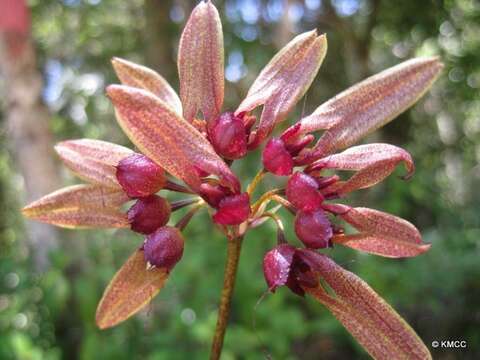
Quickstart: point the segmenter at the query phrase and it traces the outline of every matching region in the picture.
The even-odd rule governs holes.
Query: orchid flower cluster
[[[112,63],[122,85],[108,85],[107,93],[113,104],[117,121],[139,152],[112,143],[86,139],[63,141],[55,148],[65,165],[88,184],[71,186],[52,193],[25,207],[22,212],[26,217],[66,228],[126,228],[145,235],[145,239],[117,273],[105,291],[97,310],[96,321],[100,328],[113,327],[136,313],[158,293],[183,254],[184,242],[182,231],[200,208],[210,208],[213,223],[224,233],[234,250],[228,254],[226,276],[217,327],[218,338],[212,349],[212,358],[218,358],[221,350],[241,242],[246,232],[272,219],[278,230],[277,245],[263,256],[263,269],[268,288],[272,292],[284,285],[300,296],[310,295],[328,308],[373,358],[384,359],[426,359],[432,356],[410,326],[363,281],[318,251],[338,244],[376,255],[394,258],[412,257],[424,253],[431,245],[423,243],[418,230],[409,222],[381,211],[332,202],[345,198],[349,193],[375,185],[392,173],[398,164],[404,163],[409,178],[414,172],[413,160],[407,151],[392,145],[377,143],[350,147],[363,137],[387,123],[412,105],[427,91],[442,70],[442,64],[435,58],[417,58],[406,61],[367,79],[341,93],[320,106],[311,114],[302,118],[277,137],[271,137],[274,127],[285,119],[313,82],[327,51],[327,38],[314,30],[297,36],[278,52],[261,72],[236,110],[222,112],[224,96],[224,57],[222,28],[218,12],[210,1],[202,1],[193,11],[181,36],[178,54],[180,97],[162,77],[151,69],[115,57]],[[244,191],[230,165],[265,143],[260,171]],[[271,190],[253,200],[254,189],[266,174],[285,178],[285,187]],[[276,213],[282,207],[292,212],[295,233],[303,246],[293,246],[285,237],[283,219]],[[171,212],[189,206],[188,212],[175,225],[169,225]],[[160,193],[166,191],[184,193],[186,198],[170,202]],[[339,176],[331,171],[354,172],[350,177]],[[356,231],[349,233],[344,230],[343,221]],[[264,107],[258,120],[253,111],[260,107]],[[315,144],[314,133],[324,131]],[[123,205],[132,201],[127,212]]]

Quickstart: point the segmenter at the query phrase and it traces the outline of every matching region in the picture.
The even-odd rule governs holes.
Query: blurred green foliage
[[[329,53],[305,101],[291,117],[290,123],[365,75],[355,66],[364,61],[370,74],[416,55],[438,54],[446,64],[443,76],[428,96],[413,109],[367,140],[382,140],[407,148],[416,160],[417,174],[407,184],[394,175],[373,190],[361,191],[350,201],[396,214],[414,222],[433,246],[429,253],[411,260],[390,260],[338,248],[328,251],[340,264],[361,276],[405,317],[428,345],[434,340],[467,340],[468,349],[433,349],[437,359],[478,359],[480,355],[480,276],[478,240],[480,236],[480,165],[480,3],[474,0],[382,1],[362,0],[289,1],[288,18],[296,33],[315,27],[329,34]],[[2,144],[0,161],[0,359],[206,359],[214,327],[225,256],[225,239],[210,226],[202,226],[209,221],[203,212],[186,230],[187,244],[182,262],[174,270],[167,286],[144,313],[113,329],[99,332],[94,323],[95,308],[105,286],[131,251],[143,241],[140,237],[126,231],[61,231],[62,247],[51,255],[52,266],[44,275],[32,271],[23,223],[18,211],[22,204],[22,176],[16,172],[14,160]],[[145,13],[143,1],[83,0],[32,0],[33,33],[46,83],[45,98],[52,111],[51,127],[56,139],[90,137],[129,145],[116,124],[111,106],[103,93],[104,85],[115,81],[109,61],[115,55],[143,63],[154,62],[145,55],[149,47],[147,18],[157,14]],[[368,358],[337,321],[319,304],[296,297],[281,288],[275,295],[267,295],[261,268],[263,253],[275,244],[274,227],[267,224],[247,236],[242,254],[230,325],[226,339],[224,359],[260,359],[270,356],[276,359],[357,359]],[[227,78],[227,109],[238,103],[257,73],[274,53],[285,6],[277,0],[218,0],[225,31]],[[165,1],[171,22],[164,24],[173,35],[163,39],[170,52],[161,71],[175,87],[175,50],[187,10],[195,1]],[[259,167],[258,152],[234,167],[244,181],[250,179]],[[65,171],[65,183],[78,181]],[[276,180],[268,176],[264,186],[270,187]],[[7,141],[7,132],[0,132],[1,144]]]

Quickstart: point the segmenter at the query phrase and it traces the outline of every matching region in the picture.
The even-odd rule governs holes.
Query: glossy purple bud
[[[271,138],[266,145],[263,151],[262,158],[263,164],[266,170],[274,174],[281,176],[287,176],[291,174],[294,166],[293,158],[287,150],[283,141],[283,140],[276,138]]]
[[[322,195],[318,190],[318,183],[314,178],[302,172],[295,172],[289,179],[286,189],[286,195],[288,200],[299,210],[306,210],[304,211],[319,209],[324,199]]]
[[[297,236],[307,248],[319,249],[329,247],[331,244],[331,240],[333,233],[331,224],[326,215],[322,209],[318,209],[311,211],[301,211],[297,212],[295,220],[295,232]]]
[[[162,189],[166,182],[166,178],[163,169],[150,159],[142,154],[133,154],[121,160],[117,166],[116,175],[118,181],[127,195],[133,198],[144,197],[155,193]]]
[[[227,159],[238,159],[244,157],[247,152],[247,136],[244,121],[240,118],[235,116],[233,112],[226,112],[222,114],[215,120],[208,124],[208,136],[210,141],[218,154]]]
[[[266,282],[270,291],[273,292],[280,286],[286,285],[288,280],[295,252],[295,248],[287,244],[281,244],[266,253],[263,260],[263,270]]]
[[[183,256],[184,240],[180,230],[174,227],[164,226],[146,237],[143,247],[145,260],[151,265],[160,268],[166,268],[169,272]]]
[[[166,225],[169,219],[171,211],[170,205],[166,199],[156,195],[152,195],[144,198],[139,198],[132,207],[128,210],[127,215],[133,231],[144,234],[148,234],[152,233],[162,226]]]
[[[246,192],[241,194],[237,195],[228,196],[221,200],[218,206],[217,212],[213,215],[213,219],[217,224],[226,225],[238,225],[245,221],[250,214],[250,209],[249,196]]]

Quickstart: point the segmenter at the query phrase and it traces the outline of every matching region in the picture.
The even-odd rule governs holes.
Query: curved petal
[[[161,100],[150,93],[143,90],[121,85],[112,85],[107,88],[107,92],[115,107],[118,122],[132,142],[143,152],[172,175],[181,179],[193,189],[198,190],[200,183],[197,168],[202,170],[209,174],[215,174],[228,186],[235,192],[239,192],[240,186],[239,181],[227,165],[215,152],[208,140],[189,123],[182,118]]]
[[[124,158],[132,154],[133,151],[125,147],[107,142],[89,139],[80,139],[76,140],[70,140],[61,142],[54,147],[56,151],[67,167],[73,171],[78,176],[86,181],[110,187],[119,187],[116,177],[116,170],[115,166]]]
[[[431,355],[428,349],[415,332],[395,310],[388,304],[366,283],[354,274],[344,269],[326,256],[307,250],[302,250],[304,258],[307,257],[314,270],[328,285],[333,290],[334,295],[329,294],[320,284],[315,287],[302,286],[304,290],[318,301],[327,307],[373,358],[378,359],[416,359],[420,360],[431,359]]]
[[[414,257],[422,254],[429,250],[432,244],[423,243],[419,244],[399,239],[392,241],[378,235],[366,233],[358,233],[360,234],[342,235],[337,235],[332,238],[332,242],[338,244],[352,248],[357,250],[384,257],[395,258]]]
[[[106,289],[96,311],[96,323],[99,328],[104,329],[114,326],[130,317],[136,313],[152,300],[164,285],[168,277],[168,272],[164,269],[155,268],[147,270],[147,264],[144,258],[144,254],[143,250],[136,250],[115,275]]]
[[[148,68],[120,58],[112,58],[112,64],[116,73],[122,84],[147,90],[151,92],[157,96],[168,105],[174,109],[178,114],[182,115],[182,104],[176,92],[163,77],[153,70]]]
[[[217,9],[209,0],[200,2],[193,11],[185,27],[180,40],[178,55],[178,66],[180,82],[180,94],[184,110],[183,114],[185,119],[191,123],[199,110],[203,112],[204,117],[209,121],[215,119],[220,113],[224,97],[224,60],[223,37],[221,21]]]
[[[255,137],[251,141],[250,147],[255,148],[271,133],[276,123],[284,120],[289,112],[309,88],[318,71],[327,51],[327,40],[326,35],[317,36],[317,32],[314,30],[297,36],[275,55],[262,71],[250,88],[246,97],[236,111],[236,115],[250,111],[263,104],[264,107]]]
[[[414,225],[405,220],[390,214],[376,210],[367,208],[351,208],[347,206],[337,204],[343,211],[339,213],[340,217],[360,232],[357,234],[335,236],[332,240],[336,243],[374,254],[387,257],[410,257],[419,255],[425,252],[430,248],[430,244],[426,244],[422,242],[421,235]]]
[[[406,151],[398,147],[387,144],[374,143],[352,147],[341,153],[329,156],[318,160],[307,168],[307,172],[325,169],[333,169],[357,171],[351,178],[344,182],[337,182],[325,189],[323,193],[334,192],[341,195],[357,190],[370,187],[380,182],[392,173],[396,167],[400,162],[404,162],[408,174],[403,179],[407,179],[412,176],[415,169],[413,161],[410,154]]]
[[[71,229],[84,229],[107,228],[129,228],[130,224],[125,213],[113,208],[101,208],[82,206],[83,207],[71,208],[61,208],[47,213],[35,215],[32,219],[64,228]]]
[[[68,228],[122,228],[129,227],[129,223],[126,215],[117,208],[129,200],[126,194],[121,190],[109,188],[97,185],[73,185],[59,190],[47,195],[23,208],[22,213],[25,217],[58,226]]]
[[[371,77],[346,90],[320,106],[309,116],[301,120],[301,127],[297,136],[321,129],[328,128],[313,149],[300,155],[297,160],[299,164],[305,164],[311,162],[336,150],[350,146],[365,136],[386,124],[415,103],[430,87],[439,75],[443,66],[437,58],[426,58],[411,59]]]
[[[130,200],[123,190],[106,187],[98,185],[75,185],[66,187],[51,193],[32,203],[23,208],[22,211],[28,217],[47,212],[56,210],[60,208],[69,208],[85,206],[99,208],[105,207],[110,208],[118,207]]]

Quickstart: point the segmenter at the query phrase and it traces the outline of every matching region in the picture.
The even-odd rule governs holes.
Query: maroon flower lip
[[[218,339],[213,340],[218,358],[225,327],[242,240],[247,232],[272,219],[278,231],[277,244],[264,255],[263,272],[270,292],[284,285],[297,295],[310,295],[327,308],[374,358],[430,358],[429,351],[411,328],[360,278],[337,265],[326,253],[333,254],[332,246],[342,245],[368,253],[391,258],[413,257],[425,253],[431,246],[423,242],[419,231],[407,221],[377,210],[351,206],[338,202],[354,191],[371,187],[388,177],[400,163],[406,166],[405,180],[414,174],[414,163],[408,152],[396,146],[380,143],[352,146],[365,136],[387,123],[414,104],[430,87],[439,75],[443,65],[435,58],[417,58],[406,61],[360,82],[321,105],[311,114],[298,120],[278,137],[271,137],[276,125],[286,120],[290,112],[307,91],[319,70],[327,51],[327,37],[313,30],[296,36],[267,64],[253,83],[244,99],[234,111],[222,112],[224,96],[224,66],[222,25],[216,7],[209,1],[202,1],[194,9],[181,36],[178,58],[180,97],[159,73],[117,57],[111,61],[122,85],[108,85],[107,94],[114,106],[118,123],[139,152],[103,141],[84,139],[63,141],[55,148],[67,167],[89,184],[68,187],[47,195],[25,207],[22,212],[28,218],[67,228],[126,228],[145,235],[145,239],[117,273],[106,290],[97,309],[96,323],[102,329],[117,325],[136,313],[157,294],[183,256],[184,242],[182,231],[201,208],[209,208],[213,224],[228,237],[228,254],[225,286],[220,308]],[[254,179],[243,188],[231,165],[264,143],[261,167]],[[295,247],[286,237],[283,220],[278,211],[282,206],[295,216],[289,220],[299,241]],[[259,183],[267,174],[287,177],[282,186],[258,194]],[[172,223],[176,210],[189,208],[176,223]],[[170,203],[171,191],[186,197]],[[252,112],[262,106],[258,121]],[[315,144],[314,132],[323,131]],[[127,211],[124,206],[128,201],[135,201]]]

